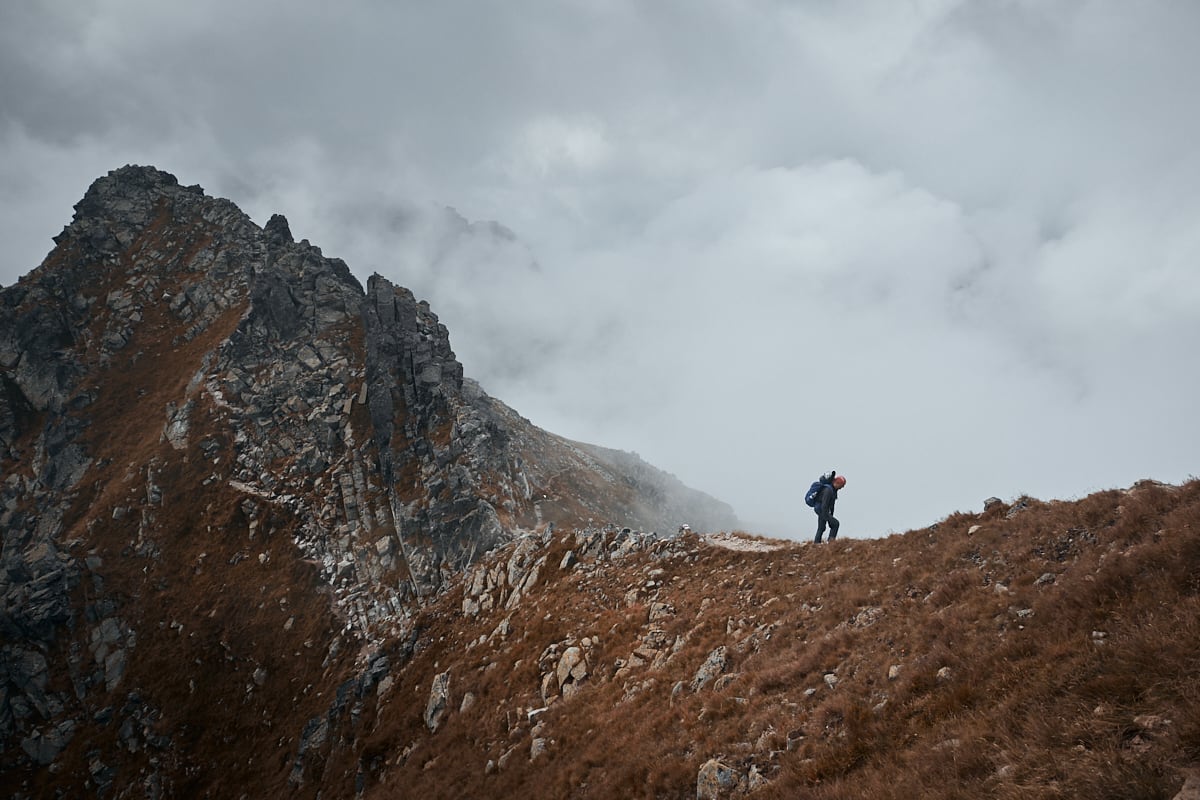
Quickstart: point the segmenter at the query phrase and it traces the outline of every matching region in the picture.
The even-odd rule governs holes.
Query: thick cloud
[[[296,234],[347,260],[360,277],[379,270],[428,299],[445,322],[468,374],[546,429],[632,451],[731,503],[753,528],[777,535],[808,536],[814,520],[797,498],[814,475],[833,467],[850,476],[840,511],[848,535],[874,535],[929,523],[952,511],[978,508],[987,495],[1069,497],[1150,477],[1179,482],[1194,472],[1200,429],[1190,405],[1200,387],[1191,347],[1200,337],[1200,109],[1192,100],[1200,5],[1106,0],[784,3],[665,2],[469,3],[162,3],[102,0],[90,3],[8,4],[0,13],[0,282],[8,284],[39,262],[90,180],[123,163],[152,163],[237,202],[261,223],[278,210]]]

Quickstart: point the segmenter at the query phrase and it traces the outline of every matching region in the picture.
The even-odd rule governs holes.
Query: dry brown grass
[[[1200,761],[1200,692],[1196,683],[1200,638],[1200,485],[1146,486],[1065,503],[1036,504],[1013,515],[952,515],[934,527],[884,539],[743,553],[705,545],[695,536],[585,572],[556,570],[571,542],[565,535],[551,544],[542,578],[516,610],[463,617],[461,586],[434,601],[417,620],[415,652],[405,663],[395,642],[395,685],[381,698],[366,696],[357,720],[338,723],[339,745],[328,760],[309,765],[315,779],[297,791],[286,788],[299,728],[328,707],[330,689],[351,673],[347,659],[324,669],[320,661],[332,633],[309,567],[285,558],[292,519],[270,511],[261,528],[275,532],[260,545],[277,556],[266,569],[250,560],[227,564],[247,543],[237,496],[179,491],[164,499],[178,534],[159,543],[166,563],[187,568],[141,572],[144,561],[126,554],[130,532],[106,511],[145,479],[118,480],[92,499],[107,504],[90,534],[127,609],[147,607],[133,680],[172,700],[158,722],[193,759],[219,759],[230,765],[217,784],[175,785],[174,791],[240,792],[248,785],[323,797],[366,796],[478,797],[681,798],[694,796],[697,769],[712,757],[768,778],[756,795],[768,798],[1170,797],[1182,782],[1178,769]],[[541,707],[539,657],[549,645],[596,638],[592,674],[580,693],[545,710],[537,733],[549,741],[547,752],[531,763],[529,709]],[[652,626],[680,647],[660,670],[644,666],[618,678],[615,663],[630,656]],[[420,718],[434,674],[451,671],[451,711],[431,735]],[[245,693],[249,674],[257,667],[319,685],[311,691]],[[717,646],[727,647],[729,667],[722,682],[694,693],[687,687],[699,666]],[[200,659],[197,693],[154,681]],[[277,744],[242,760],[227,757],[233,743],[268,740]],[[653,599],[672,604],[676,613],[651,625],[647,615]],[[90,748],[116,748],[115,730],[92,736]],[[628,598],[654,568],[661,588]],[[187,618],[187,636],[147,622]],[[246,697],[239,709],[207,703],[208,697]],[[512,633],[477,644],[508,616]],[[166,471],[186,469],[161,449]],[[299,623],[285,635],[282,623],[294,613]],[[163,486],[186,485],[165,473]],[[476,703],[458,710],[468,690]]]
[[[77,624],[53,643],[48,660],[78,663],[82,680],[96,669],[86,645],[93,627],[106,616],[118,619],[137,634],[124,678],[111,692],[101,682],[90,689],[82,720],[109,713],[116,722],[80,726],[54,769],[8,769],[10,757],[2,759],[13,793],[21,784],[31,797],[78,796],[81,779],[99,762],[117,769],[117,785],[141,788],[145,776],[157,771],[166,775],[163,796],[242,796],[253,786],[259,796],[283,792],[304,723],[329,707],[329,691],[353,669],[353,652],[325,660],[336,622],[314,566],[299,558],[291,537],[298,520],[289,512],[262,503],[259,532],[251,542],[241,494],[227,487],[232,456],[231,434],[208,399],[197,391],[190,450],[179,453],[162,439],[167,403],[183,397],[204,356],[230,336],[245,308],[232,306],[190,341],[177,337],[178,325],[163,303],[146,303],[143,318],[126,346],[104,360],[94,348],[82,347],[77,356],[93,371],[78,391],[95,397],[75,413],[89,421],[81,437],[90,453],[121,453],[120,459],[95,461],[85,483],[74,492],[62,540],[75,556],[95,558],[95,577],[85,575],[75,591],[80,611]],[[124,258],[132,259],[140,245],[190,260],[208,240],[202,232],[178,242],[174,251],[162,240],[162,216]],[[124,285],[125,272],[113,268],[93,283],[100,297]],[[199,276],[167,270],[158,288],[176,293]],[[150,464],[162,501],[145,508],[154,521],[141,527]],[[222,466],[213,466],[195,444],[206,438],[219,444]],[[132,748],[120,728],[133,711],[140,715]],[[145,743],[148,731],[170,737],[170,748],[161,751]],[[69,697],[77,689],[66,682],[50,688]],[[92,339],[102,330],[103,314],[97,313]],[[208,486],[200,482],[213,471],[222,475]],[[252,676],[265,669],[266,683],[259,687]]]
[[[881,539],[749,554],[708,547],[693,539],[682,554],[657,558],[643,552],[588,575],[554,569],[567,543],[558,541],[541,582],[512,615],[513,635],[465,651],[453,645],[492,632],[501,616],[465,620],[455,609],[461,594],[432,606],[425,617],[437,636],[401,670],[393,696],[381,705],[370,749],[389,764],[368,777],[366,797],[390,797],[401,791],[425,797],[693,797],[698,767],[715,756],[746,772],[752,765],[769,780],[756,794],[768,798],[963,798],[1170,797],[1183,781],[1177,769],[1200,762],[1200,541],[1200,482],[1177,488],[1148,484],[1065,503],[1030,502],[1020,511],[953,515],[926,529]],[[599,636],[593,673],[581,693],[553,705],[540,718],[549,751],[532,763],[526,709],[540,707],[538,656],[551,642]],[[655,567],[665,570],[656,599],[673,604],[677,614],[652,626],[684,642],[664,667],[614,678],[614,661],[627,658],[648,630],[648,596],[626,604],[624,594]],[[449,668],[453,672],[452,705],[470,690],[478,700],[466,714],[454,711],[432,736],[419,721],[433,673]],[[729,652],[726,679],[695,694],[686,686],[709,653],[722,644]],[[515,746],[503,768],[485,768]]]
[[[1021,498],[979,514],[954,513],[928,528],[888,537],[754,552],[707,546],[695,535],[586,570],[556,569],[571,542],[567,529],[550,546],[540,580],[516,609],[464,617],[461,586],[431,600],[417,617],[411,639],[387,643],[394,685],[357,698],[331,728],[332,754],[309,764],[307,784],[296,790],[287,784],[300,733],[356,674],[355,652],[325,658],[338,634],[323,583],[290,541],[297,521],[289,512],[261,503],[258,533],[251,543],[241,495],[228,486],[228,473],[204,487],[199,451],[177,452],[161,439],[166,403],[182,397],[205,354],[230,335],[243,310],[232,308],[192,341],[177,340],[162,306],[149,308],[132,341],[104,364],[88,350],[96,399],[85,410],[89,451],[122,454],[121,461],[99,462],[76,495],[63,540],[97,558],[108,609],[91,609],[48,657],[65,664],[78,644],[86,662],[89,627],[107,615],[121,617],[139,632],[135,656],[119,689],[89,696],[88,714],[131,703],[130,689],[145,690],[151,727],[172,738],[170,753],[126,752],[116,725],[82,727],[55,772],[9,773],[35,796],[50,796],[90,769],[90,753],[121,754],[122,794],[153,768],[152,759],[170,757],[168,796],[426,797],[692,798],[698,768],[711,757],[767,778],[757,795],[769,798],[1169,798],[1183,782],[1179,771],[1200,761],[1200,481],[1173,488],[1147,482],[1066,503]],[[527,711],[542,707],[540,655],[586,636],[593,640],[591,673],[578,694],[550,705],[533,728]],[[543,523],[588,519],[582,499],[598,490],[544,475]],[[144,554],[136,520],[113,512],[142,505],[150,463],[165,493]],[[191,438],[218,442],[225,471],[233,462],[230,434],[217,409],[204,406]],[[451,672],[450,711],[434,734],[421,717],[435,674]],[[653,628],[674,652],[664,663],[618,670]],[[727,649],[726,674],[696,693],[689,687],[699,667],[718,646]],[[186,262],[208,241],[201,230],[171,251]],[[82,609],[101,595],[87,575],[77,590]],[[400,494],[418,485],[414,465],[400,465]],[[650,624],[652,602],[670,603],[675,613]],[[140,246],[167,249],[156,222]],[[629,487],[614,485],[612,505],[634,504]],[[530,761],[533,737],[547,739],[546,753]],[[399,404],[393,446],[406,447]],[[121,285],[116,271],[99,284],[102,293]],[[366,426],[366,408],[354,406],[354,425]],[[765,543],[758,537],[735,531],[738,542]],[[505,618],[512,625],[508,636],[492,635]],[[443,425],[432,436],[443,445],[450,431]],[[254,689],[258,667],[269,677]]]

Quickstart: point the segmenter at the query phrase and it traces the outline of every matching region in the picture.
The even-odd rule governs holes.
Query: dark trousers
[[[823,534],[828,524],[829,530],[829,541],[835,540],[840,526],[839,521],[829,513],[817,511],[819,521],[814,543],[821,543]]]

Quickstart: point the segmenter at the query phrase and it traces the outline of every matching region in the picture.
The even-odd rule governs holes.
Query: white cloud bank
[[[797,3],[357,3],[336,9],[308,2],[171,4],[101,0],[90,3],[7,4],[0,15],[0,282],[8,284],[39,262],[90,180],[123,163],[151,163],[238,203],[260,222],[281,211],[296,234],[345,259],[361,277],[378,270],[432,302],[469,374],[533,421],[563,435],[630,450],[730,503],[757,531],[808,538],[815,520],[799,498],[812,477],[834,467],[850,478],[839,509],[846,535],[870,536],[927,524],[955,510],[978,509],[986,496],[1072,497],[1150,477],[1177,482],[1197,472],[1200,313],[1200,109],[1193,101],[1200,5],[1102,0]]]

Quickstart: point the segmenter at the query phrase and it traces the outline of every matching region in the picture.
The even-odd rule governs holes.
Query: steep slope
[[[7,797],[609,797],[1168,798],[1200,790],[1200,481],[1177,487],[1146,482],[1071,502],[996,501],[904,535],[815,546],[728,534],[671,536],[680,521],[708,531],[734,528],[730,510],[629,455],[541,432],[465,377],[432,310],[376,275],[362,288],[342,263],[293,238],[281,216],[261,230],[233,206],[150,168],[125,168],[95,182],[43,266],[0,294],[0,778]]]
[[[993,502],[984,514],[955,514],[929,528],[877,540],[844,541],[818,546],[734,536],[684,536],[663,540],[630,532],[593,530],[516,540],[475,567],[467,580],[421,612],[398,669],[366,699],[358,719],[340,729],[347,746],[331,753],[326,796],[397,797],[708,798],[749,796],[768,798],[1171,798],[1190,776],[1200,790],[1200,481],[1176,488],[1146,482],[1128,491],[1108,491],[1071,503]]]
[[[20,797],[58,786],[73,795],[85,785],[103,792],[226,796],[286,787],[307,721],[346,704],[344,693],[388,673],[378,643],[412,634],[412,615],[478,557],[523,530],[600,521],[673,531],[684,511],[692,525],[728,526],[732,510],[639,463],[632,472],[532,425],[463,377],[445,329],[426,304],[377,275],[363,288],[343,263],[294,238],[280,215],[260,229],[233,205],[152,168],[126,166],[93,183],[45,263],[0,295],[0,518],[4,537],[0,575],[0,772]],[[231,768],[229,752],[252,746],[256,761]]]

